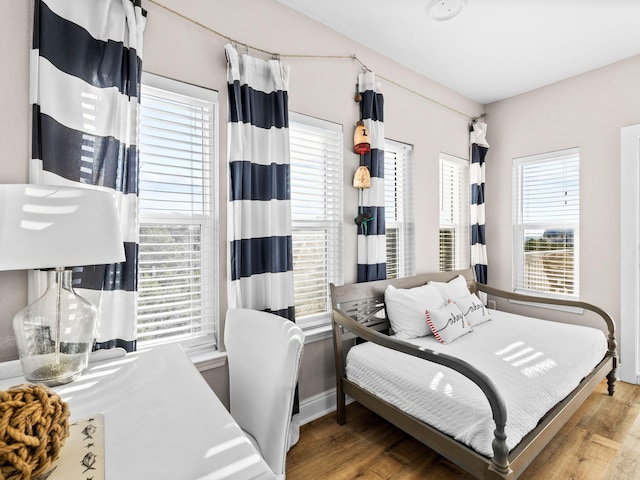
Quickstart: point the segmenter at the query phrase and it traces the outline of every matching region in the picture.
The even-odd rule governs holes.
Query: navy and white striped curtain
[[[147,14],[141,7],[140,0],[35,0],[33,43],[31,59],[32,155],[29,171],[31,183],[73,186],[115,191],[119,209],[127,261],[119,264],[78,267],[74,268],[73,283],[79,293],[101,309],[95,349],[122,347],[129,351],[136,350],[137,266],[138,118],[143,34]]]
[[[358,214],[372,214],[372,220],[364,224],[358,226],[358,252],[357,281],[362,282],[386,279],[386,240],[385,217],[384,176],[384,99],[374,73],[369,71],[358,75],[358,88],[362,98],[360,103],[361,117],[369,132],[371,143],[371,151],[364,155],[364,165],[368,167],[371,175],[371,188],[363,189]]]
[[[234,46],[226,45],[225,49],[228,65],[228,96],[229,102],[228,135],[229,187],[228,226],[230,269],[229,308],[247,308],[266,311],[294,320],[293,268],[290,187],[290,157],[288,115],[288,82],[289,70],[277,60],[264,60],[245,54],[240,58]]]
[[[474,268],[477,281],[486,285],[488,270],[485,231],[485,208],[484,201],[485,179],[485,157],[489,149],[486,137],[487,124],[480,122],[474,122],[470,137],[471,162],[470,166],[471,200],[470,212],[472,236],[471,241],[471,263]]]

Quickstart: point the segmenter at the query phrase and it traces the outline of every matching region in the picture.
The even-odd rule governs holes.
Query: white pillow
[[[478,297],[473,293],[460,298],[453,300],[463,314],[468,323],[473,327],[492,319],[491,318],[488,311]]]
[[[429,281],[428,284],[436,288],[442,295],[445,302],[451,300],[469,295],[470,292],[468,288],[467,281],[462,275],[459,275],[448,282],[441,282]]]
[[[463,335],[472,331],[472,327],[470,326],[462,313],[455,303],[452,302],[439,309],[427,310],[426,316],[428,325],[436,338],[440,342],[446,344],[450,343]]]
[[[389,284],[385,290],[385,306],[388,318],[392,328],[397,337],[405,339],[421,337],[432,333],[425,319],[425,314],[428,309],[433,309],[440,308],[444,305],[444,301],[440,293],[433,286],[425,285],[409,289],[398,289]]]

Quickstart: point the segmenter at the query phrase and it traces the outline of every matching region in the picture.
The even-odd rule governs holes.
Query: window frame
[[[439,257],[439,269],[444,272],[469,268],[471,260],[470,207],[470,160],[440,152],[439,157]],[[444,168],[445,164],[455,173],[457,180],[454,186],[457,190],[457,194],[452,188],[448,197],[452,209],[451,222],[443,222],[443,211],[445,207],[444,176]],[[453,263],[450,270],[442,269],[443,265],[442,261],[443,253],[442,248],[443,230],[454,230]]]
[[[580,152],[578,147],[520,157],[512,159],[512,176],[513,192],[512,196],[513,208],[513,270],[512,277],[513,291],[517,293],[560,299],[578,300],[580,296],[579,282],[580,230]],[[565,201],[574,200],[578,203],[574,208],[573,215],[576,215],[577,220],[553,221],[531,221],[525,222],[523,218],[523,194],[522,190],[523,180],[523,166],[539,165],[556,161],[558,163],[574,161],[575,176],[571,179],[578,183],[574,188],[577,193],[575,199],[571,196]],[[546,230],[552,229],[556,230],[572,228],[572,250],[573,276],[572,281],[573,293],[560,293],[528,287],[525,286],[525,230],[543,230],[542,239]]]
[[[141,86],[141,119],[143,114],[142,100],[146,90],[151,89],[168,92],[168,97],[191,97],[210,104],[211,110],[211,125],[209,129],[208,165],[209,169],[206,179],[209,201],[207,205],[208,219],[203,218],[207,215],[192,215],[188,218],[178,218],[173,212],[166,215],[146,212],[140,207],[138,216],[139,222],[138,233],[142,226],[157,224],[199,224],[208,237],[207,242],[201,242],[202,265],[208,265],[208,268],[200,268],[205,287],[201,289],[208,296],[202,300],[205,306],[202,323],[205,333],[194,333],[188,336],[138,341],[139,346],[148,347],[169,343],[178,343],[190,354],[216,349],[218,344],[217,337],[219,333],[219,273],[220,269],[219,258],[219,137],[219,93],[213,90],[143,71]],[[139,159],[141,173],[143,168],[144,155],[141,150]],[[142,125],[140,125],[140,139],[142,136]]]
[[[296,323],[304,330],[309,330],[329,325],[331,321],[332,309],[329,288],[329,283],[343,284],[343,262],[342,251],[344,208],[344,195],[343,180],[344,176],[343,135],[343,128],[341,124],[290,111],[289,116],[289,127],[290,139],[297,123],[309,129],[319,129],[331,132],[338,135],[337,141],[330,146],[337,149],[334,156],[326,156],[322,167],[325,171],[323,178],[327,175],[327,169],[330,169],[330,180],[325,183],[325,199],[323,208],[328,208],[331,212],[323,212],[331,218],[313,220],[296,214],[296,187],[294,183],[296,158],[292,148],[290,163],[292,170],[291,174],[292,238],[294,262],[294,289],[296,285],[296,274],[301,271],[296,269],[296,230],[304,228],[326,229],[330,231],[325,239],[327,249],[334,249],[325,256],[325,265],[324,274],[327,280],[322,282],[322,287],[325,292],[324,311],[307,315],[301,316],[296,311]],[[327,205],[326,199],[328,194],[326,187],[332,188],[331,205]]]
[[[414,208],[413,179],[413,145],[391,139],[385,138],[384,147],[385,175],[384,179],[385,189],[385,215],[387,266],[387,278],[397,278],[415,275],[415,231]],[[398,231],[397,254],[398,260],[396,265],[397,275],[389,277],[389,254],[391,249],[389,232],[392,228]],[[398,195],[390,195],[391,190],[400,194]],[[393,183],[391,175],[393,172],[397,172],[393,176]],[[391,165],[394,160],[396,165]],[[390,188],[392,183],[395,188]]]

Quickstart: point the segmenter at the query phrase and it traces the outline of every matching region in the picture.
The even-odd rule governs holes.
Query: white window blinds
[[[331,310],[328,286],[330,282],[342,283],[342,237],[343,203],[342,129],[341,125],[290,112],[289,126],[291,157],[291,195],[294,287],[296,322],[305,328],[329,322]]]
[[[469,192],[470,188],[469,181],[469,161],[441,153],[439,162],[440,166],[439,177],[439,223],[440,227],[439,234],[439,266],[441,271],[449,271],[468,268],[470,264],[469,211]]]
[[[387,278],[395,278],[413,275],[415,271],[415,252],[413,202],[413,168],[412,155],[413,149],[411,145],[391,140],[385,139],[384,153],[385,167],[384,173],[385,189],[385,215],[386,237],[387,271]]]
[[[141,95],[140,148],[138,312],[138,344],[182,341],[188,346],[214,343],[214,329],[217,312],[217,258],[214,240],[217,236],[216,203],[214,187],[216,183],[216,152],[217,92],[144,73]]]
[[[579,194],[579,150],[575,148],[556,152],[514,159],[513,164],[514,244],[514,278],[516,291],[533,292],[541,292],[556,296],[578,297],[579,291],[578,278],[579,212],[580,201]]]

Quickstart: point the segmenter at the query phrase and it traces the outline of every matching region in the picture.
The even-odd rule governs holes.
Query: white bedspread
[[[607,350],[607,341],[602,331],[592,328],[544,321],[498,311],[491,311],[493,320],[475,327],[474,331],[447,345],[440,344],[432,335],[410,340],[413,344],[449,354],[465,360],[489,376],[505,399],[507,414],[506,435],[509,449],[515,447],[527,433],[533,429],[544,414],[573,390],[578,384],[603,358]],[[464,376],[447,368],[370,343],[365,343],[351,348],[347,357],[347,378],[387,401],[488,457],[493,456],[491,445],[495,426],[488,401],[479,388]]]

